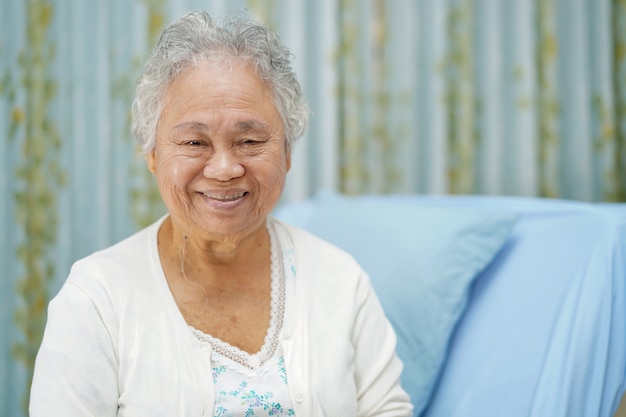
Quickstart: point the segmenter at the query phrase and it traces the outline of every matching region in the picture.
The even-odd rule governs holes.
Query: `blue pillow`
[[[399,198],[377,196],[346,197],[326,195],[318,198],[305,226],[311,232],[351,253],[369,274],[374,288],[398,336],[398,354],[404,363],[402,382],[414,405],[416,416],[420,415],[429,401],[447,353],[447,347],[452,334],[466,307],[471,284],[476,277],[491,261],[506,241],[517,219],[510,214],[466,208],[448,208],[418,205]]]

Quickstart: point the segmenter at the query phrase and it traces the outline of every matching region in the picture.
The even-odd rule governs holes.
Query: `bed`
[[[274,214],[277,218],[310,231],[349,251],[365,268],[398,335],[398,352],[405,365],[401,379],[415,406],[415,416],[432,417],[523,417],[610,417],[615,414],[625,390],[626,360],[626,204],[596,204],[540,198],[472,196],[383,195],[344,196],[332,193],[323,193],[306,201],[280,204]]]

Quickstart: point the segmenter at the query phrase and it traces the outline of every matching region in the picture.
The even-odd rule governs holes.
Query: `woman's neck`
[[[264,270],[263,266],[268,265],[270,257],[270,237],[265,223],[250,232],[235,234],[229,236],[203,235],[197,231],[185,230],[181,227],[178,228],[169,216],[161,226],[158,237],[160,255],[180,264],[181,268],[187,274],[201,277],[203,281],[212,281],[218,285],[223,285],[223,277],[239,277],[243,278],[253,276],[255,271]]]

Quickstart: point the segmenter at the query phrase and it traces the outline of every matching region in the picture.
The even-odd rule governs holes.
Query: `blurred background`
[[[598,202],[626,201],[626,1],[622,0],[25,0],[0,0],[0,416],[25,416],[33,363],[45,322],[47,301],[57,292],[74,260],[114,243],[158,218],[164,211],[154,183],[137,152],[129,128],[129,110],[141,65],[163,27],[189,10],[204,9],[217,16],[246,11],[275,30],[294,53],[296,68],[313,112],[309,132],[294,149],[294,159],[283,201],[302,200],[323,189],[353,194],[384,193],[520,195]]]

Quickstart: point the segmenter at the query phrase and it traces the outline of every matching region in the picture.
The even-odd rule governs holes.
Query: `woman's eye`
[[[191,146],[198,146],[202,145],[202,142],[197,140],[188,140],[190,141],[186,141],[185,144]]]
[[[259,145],[265,142],[264,141],[259,139],[257,139],[248,138],[242,140],[241,143],[245,145]]]

